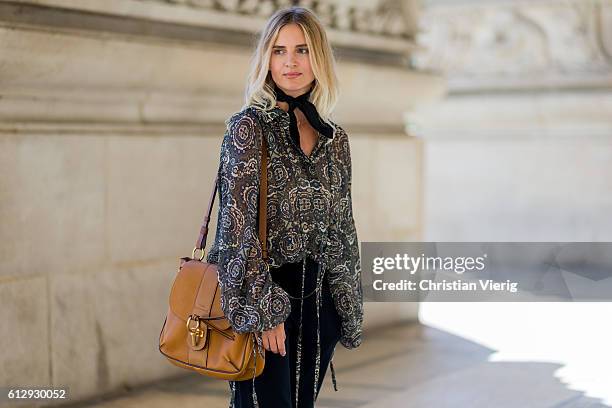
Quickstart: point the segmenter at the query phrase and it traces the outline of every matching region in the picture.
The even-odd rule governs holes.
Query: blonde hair
[[[272,48],[282,27],[294,23],[301,27],[309,50],[309,58],[314,77],[314,82],[309,99],[315,106],[322,120],[330,124],[331,116],[339,95],[339,90],[335,67],[335,59],[324,28],[314,13],[305,7],[294,6],[289,8],[279,10],[271,16],[260,34],[256,48],[251,60],[251,67],[247,81],[244,108],[250,105],[258,106],[265,110],[270,110],[277,104],[274,89],[274,82],[269,71],[269,67]]]

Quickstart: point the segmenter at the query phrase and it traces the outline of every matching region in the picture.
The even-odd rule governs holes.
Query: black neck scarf
[[[333,128],[322,120],[319,115],[314,104],[311,103],[308,99],[313,88],[298,97],[293,97],[286,94],[274,83],[274,89],[277,101],[286,102],[290,105],[288,111],[290,118],[290,133],[292,138],[298,147],[300,147],[300,141],[299,132],[297,124],[297,119],[294,110],[297,107],[303,113],[310,124],[313,128],[325,136],[331,139],[333,138]]]

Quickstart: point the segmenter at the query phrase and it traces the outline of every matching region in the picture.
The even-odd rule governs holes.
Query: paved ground
[[[593,399],[585,397],[581,392],[568,389],[553,376],[558,364],[534,362],[488,362],[487,358],[493,351],[479,345],[436,329],[418,324],[407,324],[402,326],[366,333],[362,346],[356,350],[348,351],[339,345],[334,359],[339,391],[334,392],[329,371],[317,404],[317,408],[342,408],[346,407],[375,408],[451,408],[526,408],[530,407],[561,408],[598,408],[609,407]],[[101,401],[93,401],[72,406],[103,408],[134,408],[138,407],[157,408],[177,407],[186,408],[228,408],[229,390],[226,382],[211,380],[195,374],[190,375],[141,388]]]

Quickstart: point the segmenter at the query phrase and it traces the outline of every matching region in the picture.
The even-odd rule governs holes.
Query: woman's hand
[[[285,337],[284,323],[280,323],[280,324],[273,328],[267,331],[263,331],[262,338],[263,345],[265,349],[278,354],[279,353],[284,357],[286,353],[285,348]]]

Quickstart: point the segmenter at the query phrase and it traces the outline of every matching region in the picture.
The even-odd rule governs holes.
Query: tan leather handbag
[[[218,272],[217,265],[203,262],[209,223],[217,190],[218,176],[217,176],[197,242],[191,257],[180,258],[180,265],[169,295],[169,308],[159,338],[159,351],[174,365],[211,377],[234,381],[253,379],[263,372],[265,362],[261,339],[256,333],[236,333],[220,307],[221,289],[218,280]],[[267,144],[264,136],[262,144],[261,183],[259,198],[259,233],[264,261],[268,261],[266,234],[267,173],[266,169],[267,157]],[[197,250],[201,250],[201,256],[196,259],[195,255]]]

